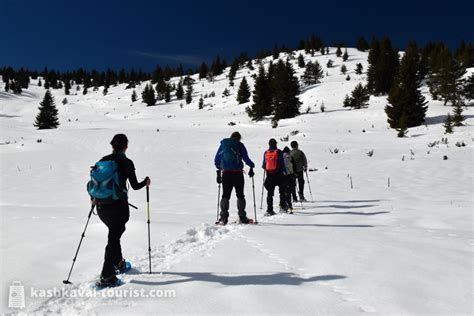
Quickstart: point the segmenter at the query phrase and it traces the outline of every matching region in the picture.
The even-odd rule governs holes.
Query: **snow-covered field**
[[[347,66],[352,80],[346,81],[339,68],[343,61],[331,51],[331,55],[304,58],[319,61],[328,74],[320,84],[303,90],[301,97],[303,114],[310,105],[309,113],[281,122],[278,128],[272,129],[269,121],[252,123],[245,113],[245,105],[235,103],[236,92],[242,77],[254,84],[247,67],[239,71],[229,98],[222,98],[222,92],[229,82],[223,74],[213,82],[196,82],[194,103],[180,107],[180,101],[149,107],[139,101],[132,104],[129,91],[122,85],[110,88],[107,97],[100,91],[67,96],[69,103],[62,105],[63,90],[53,90],[60,116],[59,129],[38,131],[32,125],[45,90],[34,81],[21,97],[6,93],[0,82],[1,219],[0,228],[0,253],[1,275],[0,312],[8,312],[9,285],[20,280],[25,287],[26,312],[69,314],[287,314],[350,315],[368,313],[387,315],[411,314],[468,315],[473,313],[473,184],[474,108],[465,110],[466,124],[447,137],[449,144],[427,145],[445,137],[442,122],[451,108],[430,99],[426,125],[410,129],[407,138],[397,138],[394,130],[388,129],[384,109],[386,97],[371,97],[368,109],[350,111],[342,108],[343,97],[366,77],[354,74],[355,65],[360,62],[367,68],[367,55],[350,48]],[[85,187],[91,165],[110,152],[109,140],[118,132],[126,133],[130,140],[128,155],[136,164],[138,178],[150,176],[152,262],[153,274],[148,274],[147,232],[145,190],[130,192],[130,201],[141,209],[133,210],[122,241],[123,254],[133,262],[135,269],[125,277],[121,290],[174,291],[175,297],[162,298],[114,297],[31,297],[31,288],[88,290],[100,274],[107,231],[96,215],[92,217],[71,279],[75,284],[69,287],[62,284],[67,275],[90,208]],[[220,140],[235,130],[240,131],[251,158],[259,167],[269,138],[276,137],[281,148],[296,140],[309,159],[311,187],[315,201],[296,206],[295,214],[263,218],[264,209],[259,209],[263,173],[256,167],[255,184],[259,225],[217,227],[213,225],[216,217],[217,189],[213,159]],[[247,212],[253,217],[252,185],[246,177]],[[199,95],[215,91],[217,97],[205,99],[205,109],[198,110]],[[231,200],[231,219],[237,216],[234,195]],[[335,60],[335,68],[325,69],[328,58]],[[467,147],[454,146],[463,140]],[[323,101],[327,111],[319,111]],[[136,90],[140,96],[144,83]],[[290,134],[289,141],[279,141]],[[311,197],[306,185],[306,197]]]

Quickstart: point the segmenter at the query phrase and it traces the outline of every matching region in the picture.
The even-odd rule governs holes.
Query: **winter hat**
[[[241,139],[242,138],[240,133],[236,131],[231,134],[231,138],[234,138],[240,141]]]
[[[269,140],[269,146],[272,147],[276,147],[277,145],[277,141],[273,138]]]
[[[291,152],[290,151],[289,147],[285,146],[285,149],[284,147],[283,152],[287,153]]]

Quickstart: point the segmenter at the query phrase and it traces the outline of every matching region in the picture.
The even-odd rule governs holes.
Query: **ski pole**
[[[219,183],[218,186],[218,191],[217,206],[217,221],[219,221],[219,217],[220,201],[220,195],[221,187],[221,183]]]
[[[314,201],[313,196],[312,194],[311,187],[308,174],[307,170],[305,170],[306,175],[308,183],[308,186],[310,193],[312,201],[313,203]]]
[[[258,223],[257,219],[256,204],[255,192],[254,177],[252,177],[252,184],[253,194],[254,210],[255,221],[253,222],[256,224]]]
[[[147,212],[148,220],[147,218],[148,232],[148,243],[149,261],[149,271],[150,275],[152,273],[151,268],[151,249],[150,230],[150,212],[149,193],[149,186],[146,187],[147,203]]]
[[[67,279],[62,281],[65,284],[71,284],[71,282],[69,281],[74,265],[77,258],[78,253],[84,237],[85,237],[85,233],[92,214],[95,207],[95,205],[92,205],[91,209],[88,215],[87,221],[78,246],[74,257],[73,260]]]
[[[261,197],[261,203],[260,210],[264,209],[263,208],[263,201],[264,189],[264,185],[266,173],[266,171],[264,171],[263,176],[262,190]]]

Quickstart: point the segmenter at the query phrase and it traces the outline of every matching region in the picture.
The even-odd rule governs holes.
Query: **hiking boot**
[[[240,223],[243,224],[252,224],[254,223],[253,219],[249,219],[248,217],[241,217],[240,219]]]
[[[128,272],[131,268],[131,263],[127,261],[124,259],[123,259],[115,266],[116,274],[122,274]]]
[[[218,225],[222,225],[223,226],[227,225],[228,221],[228,218],[222,218],[222,217],[214,224]]]

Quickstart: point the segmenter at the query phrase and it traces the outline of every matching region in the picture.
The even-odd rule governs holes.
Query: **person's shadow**
[[[231,274],[221,273],[223,274],[215,274],[207,272],[165,272],[162,276],[177,276],[178,278],[172,280],[154,281],[131,280],[130,283],[142,285],[149,285],[160,286],[198,281],[216,283],[229,286],[250,285],[284,285],[297,286],[309,282],[328,281],[341,279],[345,279],[347,276],[339,275],[323,275],[306,278],[300,276],[294,273],[278,273],[256,274],[249,275]]]

